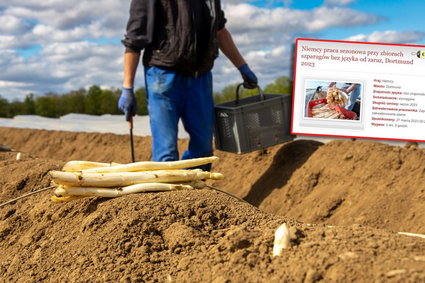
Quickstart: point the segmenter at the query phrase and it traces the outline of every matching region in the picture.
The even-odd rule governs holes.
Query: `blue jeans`
[[[349,97],[349,102],[347,106],[345,108],[348,110],[352,111],[353,108],[355,104],[357,99],[359,98],[360,94],[360,85],[357,85],[357,86],[354,90],[350,92]]]
[[[174,72],[156,67],[147,67],[145,70],[145,82],[152,137],[152,161],[174,161],[179,159],[179,155],[177,143],[178,135],[178,122],[181,117],[185,129],[188,133],[190,137],[188,149],[182,154],[182,159],[186,159],[210,156],[213,154],[212,143],[214,124],[214,105],[212,91],[212,76],[211,71],[198,77],[185,76]],[[202,169],[209,170],[211,166],[203,166]]]

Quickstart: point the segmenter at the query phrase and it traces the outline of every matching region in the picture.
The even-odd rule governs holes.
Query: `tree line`
[[[45,117],[56,118],[71,113],[77,113],[94,115],[113,114],[122,114],[117,105],[121,93],[121,89],[103,89],[96,85],[94,85],[87,89],[82,88],[65,94],[47,93],[41,96],[36,96],[30,92],[22,102],[17,100],[10,102],[0,95],[0,117],[11,118],[17,115],[37,115]],[[292,82],[290,78],[286,77],[280,77],[265,87],[263,91],[270,94],[287,94],[292,92]],[[237,84],[233,84],[225,87],[221,92],[214,92],[214,101],[216,104],[234,100],[235,98]],[[135,95],[137,99],[137,115],[148,115],[146,99],[146,92],[144,86],[135,90]],[[244,97],[257,94],[259,90],[247,90],[242,88],[240,92],[240,97]]]

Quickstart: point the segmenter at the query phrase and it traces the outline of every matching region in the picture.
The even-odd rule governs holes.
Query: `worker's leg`
[[[152,161],[171,161],[178,160],[179,156],[177,144],[178,123],[183,103],[179,92],[181,88],[180,77],[173,72],[154,67],[145,68],[145,81],[151,130],[152,136]]]
[[[191,78],[191,80],[187,81],[187,90],[185,94],[185,98],[184,110],[182,114],[182,118],[183,124],[190,137],[188,150],[183,153],[182,159],[186,159],[210,156],[213,154],[212,144],[214,125],[214,106],[212,88],[212,76],[210,72],[197,78]],[[211,169],[210,164],[206,166],[202,166],[202,169],[207,170]]]
[[[360,94],[360,85],[356,85],[358,86],[349,94],[349,101],[347,107],[346,105],[346,109],[352,111],[353,108],[355,104],[357,99],[359,98]]]

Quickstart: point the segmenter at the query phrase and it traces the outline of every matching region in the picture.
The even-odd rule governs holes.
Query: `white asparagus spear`
[[[158,171],[132,172],[108,173],[95,173],[73,172],[51,171],[49,172],[55,184],[59,184],[76,187],[116,187],[125,186],[142,183],[168,183],[185,182],[206,179],[211,179],[218,180],[223,179],[223,175],[219,173],[214,173],[195,170],[160,170]]]
[[[63,171],[68,172],[73,172],[90,169],[100,167],[104,168],[105,167],[118,166],[123,164],[121,164],[112,162],[110,163],[104,163],[88,161],[70,161],[66,163],[62,169]]]
[[[206,157],[175,161],[162,162],[146,161],[139,162],[119,165],[115,166],[110,166],[94,168],[86,169],[82,170],[85,172],[110,173],[115,172],[132,172],[154,170],[164,170],[181,169],[194,167],[207,164],[212,163],[218,160],[219,158],[215,156]]]
[[[189,185],[177,184],[155,183],[143,183],[129,186],[114,188],[108,188],[86,187],[72,187],[60,186],[53,191],[58,196],[87,196],[110,197],[117,197],[129,194],[139,193],[143,192],[164,191],[180,190],[189,189],[193,189],[193,187]]]
[[[273,256],[279,256],[282,254],[283,250],[284,249],[288,248],[290,245],[290,232],[286,224],[285,223],[278,227],[278,228],[275,232],[275,236],[273,250]]]
[[[404,232],[398,232],[398,234],[409,236],[413,237],[417,237],[425,239],[425,235],[423,234],[412,233]]]

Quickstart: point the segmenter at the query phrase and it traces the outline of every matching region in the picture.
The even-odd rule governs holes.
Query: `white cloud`
[[[333,27],[350,27],[366,25],[370,25],[378,22],[379,18],[378,16],[365,13],[350,9],[338,7],[320,7],[312,10],[311,20],[307,20],[306,30],[313,31],[318,31]]]
[[[68,42],[82,39],[83,38],[89,36],[87,29],[82,27],[75,27],[69,30],[61,30],[55,29],[51,26],[45,25],[37,25],[32,29],[32,33],[36,38],[43,43],[52,42]]]
[[[279,77],[288,75],[291,57],[291,51],[289,47],[281,45],[274,48],[267,50],[250,51],[243,55],[252,70],[258,78],[259,84],[262,88]],[[215,65],[214,74],[216,89],[220,89],[230,84],[239,83],[243,81],[239,72],[229,61],[226,57],[220,56]]]
[[[71,44],[61,43],[54,43],[46,46],[38,55],[25,60],[15,52],[11,51],[0,53],[0,69],[4,70],[1,77],[2,81],[9,82],[9,86],[4,83],[0,85],[0,95],[11,99],[18,98],[23,98],[27,93],[32,92],[38,94],[42,94],[50,91],[58,93],[63,93],[83,87],[88,87],[94,84],[101,85],[106,85],[110,87],[119,87],[122,82],[122,60],[123,48],[118,45],[103,45],[87,42],[76,42]],[[142,78],[137,78],[141,82]]]
[[[336,5],[345,6],[350,4],[354,2],[356,0],[327,0],[323,3],[326,5]]]
[[[79,61],[84,60],[93,56],[96,56],[99,50],[97,44],[88,42],[75,42],[71,43],[53,43],[46,46],[39,54],[44,57],[44,59],[57,63],[64,62],[74,61],[78,60]]]
[[[44,25],[50,26],[54,29],[67,30],[71,30],[77,27],[86,26],[98,22],[103,23],[99,26],[100,32],[104,31],[110,33],[112,29],[115,36],[121,36],[124,31],[126,21],[128,17],[129,1],[103,0],[79,1],[71,1],[57,0],[55,1],[47,1],[47,4],[40,4],[40,1],[18,1],[12,6],[5,5],[7,8],[2,12],[6,15],[12,16],[24,19],[30,19]]]
[[[15,46],[16,38],[15,36],[9,35],[0,35],[0,48],[5,49],[10,48]]]
[[[379,20],[378,16],[340,7],[319,7],[312,10],[297,10],[286,8],[280,8],[268,9],[246,4],[225,5],[225,13],[228,20],[227,27],[231,32],[236,43],[244,57],[258,77],[261,87],[281,76],[288,75],[290,71],[292,50],[291,44],[299,33],[308,33],[313,34],[327,29],[327,28],[343,26],[347,27],[373,24]],[[241,78],[238,71],[223,56],[215,64],[215,79],[218,90],[229,83],[240,82]]]
[[[417,31],[400,31],[388,30],[386,31],[376,31],[370,34],[360,34],[356,35],[346,38],[346,40],[351,41],[376,42],[389,43],[403,44],[416,42],[421,40],[425,38],[425,33]]]
[[[0,24],[0,66],[1,74],[0,95],[23,98],[28,92],[42,94],[50,91],[61,93],[96,84],[104,86],[119,87],[122,82],[122,62],[123,46],[118,42],[125,32],[130,0],[96,0],[86,1],[44,0],[13,0],[13,4],[8,0],[0,0]],[[280,76],[288,75],[291,56],[291,44],[295,36],[304,33],[315,34],[333,27],[348,27],[374,24],[379,20],[378,16],[346,8],[336,4],[328,5],[309,10],[290,9],[291,0],[268,0],[267,9],[248,4],[244,0],[227,0],[222,2],[228,21],[227,27],[231,31],[236,43],[263,86]],[[223,55],[219,57],[215,64],[215,90],[219,90],[230,83],[241,81],[240,74]],[[15,48],[30,49],[34,46],[40,46],[42,50],[31,56],[23,57]],[[143,85],[143,68],[139,67],[136,86]],[[284,2],[284,7],[273,7],[278,2]],[[106,39],[104,44],[96,43],[96,39]]]
[[[20,33],[24,32],[29,29],[29,25],[19,18],[11,15],[0,15],[0,33],[5,34],[13,34]]]
[[[0,79],[0,88],[3,87],[24,87],[30,84],[27,83],[17,82],[1,81]]]
[[[1,74],[0,95],[10,99],[23,98],[29,91],[40,95],[49,91],[61,93],[95,84],[113,87],[119,87],[122,82],[122,60],[123,48],[118,39],[124,35],[130,1],[126,0],[103,0],[81,1],[48,0],[44,1],[24,0],[14,0],[12,5],[9,1],[0,0],[0,6],[4,9],[0,10],[0,64]],[[14,49],[21,48],[30,50],[32,46],[41,46],[41,51],[30,57],[24,57]],[[97,44],[86,40],[94,41],[100,38],[116,39],[116,43],[106,44]]]
[[[333,27],[347,27],[375,24],[379,19],[376,15],[369,14],[350,9],[339,7],[330,7],[324,6],[316,8],[312,10],[295,10],[287,8],[278,8],[270,9],[262,8],[247,4],[239,4],[237,5],[225,5],[225,12],[228,21],[228,27],[235,32],[244,32],[251,33],[257,31],[263,31],[285,33],[304,31],[318,31]]]

